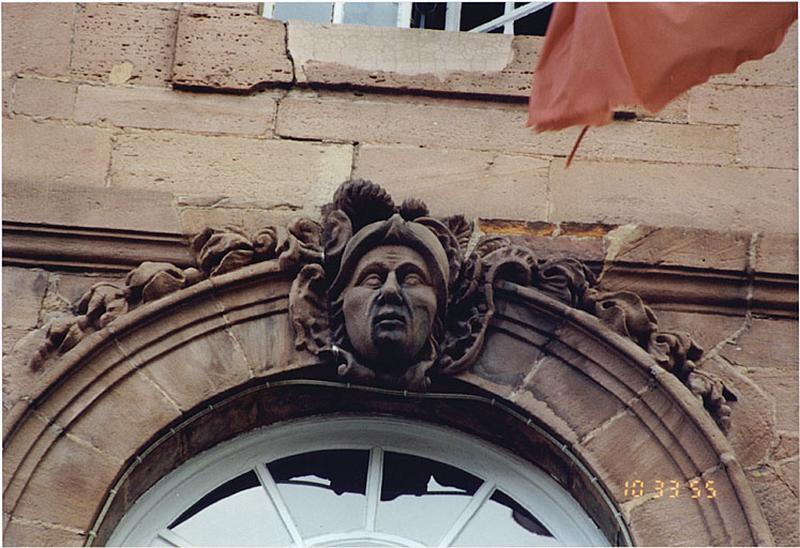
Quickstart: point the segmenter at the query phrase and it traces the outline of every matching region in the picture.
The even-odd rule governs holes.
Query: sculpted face
[[[384,245],[371,250],[361,258],[348,285],[343,292],[343,312],[348,336],[356,352],[364,359],[383,369],[406,365],[420,353],[429,338],[437,309],[436,293],[428,267],[420,254],[411,248],[400,245]]]

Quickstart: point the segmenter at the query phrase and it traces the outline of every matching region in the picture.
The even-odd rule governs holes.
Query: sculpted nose
[[[397,303],[402,302],[401,290],[396,276],[394,272],[389,272],[383,285],[381,288],[380,296],[381,302],[388,303]]]

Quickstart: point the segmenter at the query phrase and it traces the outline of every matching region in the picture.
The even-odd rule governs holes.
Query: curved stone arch
[[[730,445],[703,408],[677,379],[663,371],[642,349],[608,329],[597,318],[559,303],[536,290],[501,281],[497,284],[497,311],[478,362],[455,380],[444,379],[425,396],[370,389],[348,390],[348,398],[309,387],[299,392],[266,390],[302,379],[326,379],[326,370],[313,355],[294,350],[287,312],[289,290],[294,272],[281,271],[277,261],[267,261],[207,280],[136,309],[89,336],[48,368],[33,392],[8,412],[4,424],[4,505],[5,543],[42,545],[41,533],[33,533],[33,523],[51,532],[45,543],[71,545],[103,539],[126,509],[151,484],[197,452],[248,429],[303,413],[382,411],[441,422],[491,438],[543,467],[570,490],[612,539],[616,540],[613,511],[618,508],[636,544],[752,545],[772,543],[769,530]],[[624,483],[630,479],[685,481],[695,477],[716,482],[717,498],[698,500],[624,496]],[[603,506],[604,498],[611,498],[611,509]]]

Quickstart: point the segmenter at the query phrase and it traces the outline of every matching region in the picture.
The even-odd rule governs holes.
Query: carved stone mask
[[[401,369],[419,357],[430,338],[437,310],[437,298],[432,276],[422,256],[416,250],[400,245],[384,245],[371,250],[361,258],[351,279],[342,296],[346,330],[354,350],[366,362],[373,364],[376,369],[391,371]]]
[[[347,336],[351,347],[361,360],[375,370],[396,374],[418,361],[435,358],[435,345],[432,336],[437,318],[442,316],[446,305],[449,270],[446,254],[434,233],[427,227],[394,215],[390,219],[370,224],[356,234],[344,250],[340,272],[332,286],[341,308]]]

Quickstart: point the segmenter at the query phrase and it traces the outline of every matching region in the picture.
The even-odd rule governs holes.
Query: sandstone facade
[[[778,544],[798,545],[797,194],[797,25],[777,52],[696,88],[658,114],[632,111],[632,119],[589,131],[570,169],[563,165],[578,131],[536,135],[524,127],[526,103],[541,38],[450,34],[445,32],[277,23],[259,17],[256,4],[212,4],[110,4],[3,4],[3,331],[3,407],[7,414],[48,372],[25,368],[14,360],[28,337],[99,281],[120,282],[140,261],[167,261],[185,268],[194,264],[186,239],[208,225],[238,224],[251,231],[267,224],[284,224],[297,215],[316,217],[339,183],[351,177],[373,178],[397,196],[419,196],[441,214],[466,213],[483,235],[505,235],[538,249],[543,257],[577,256],[599,272],[607,289],[633,289],[652,305],[664,327],[689,330],[705,349],[705,365],[738,391],[729,438]],[[265,348],[238,349],[235,336],[223,333],[206,351],[216,356],[243,356],[222,375],[210,364],[207,378],[159,368],[116,389],[134,394],[158,394],[158,420],[167,423],[204,398],[258,374],[246,363]],[[146,440],[137,438],[100,450],[93,433],[95,414],[57,443],[67,469],[84,453],[98,456],[97,484],[81,488],[105,490],[120,462]],[[82,544],[89,523],[48,523],[38,518],[41,508],[25,505],[3,520],[15,526],[15,544]],[[544,364],[515,397],[522,399],[578,382],[547,371],[554,364]],[[554,412],[584,436],[597,427],[596,420],[557,407]],[[619,440],[613,429],[604,437],[583,440],[598,454]],[[665,519],[653,507],[631,508],[646,523]],[[126,415],[109,400],[108,416]]]

